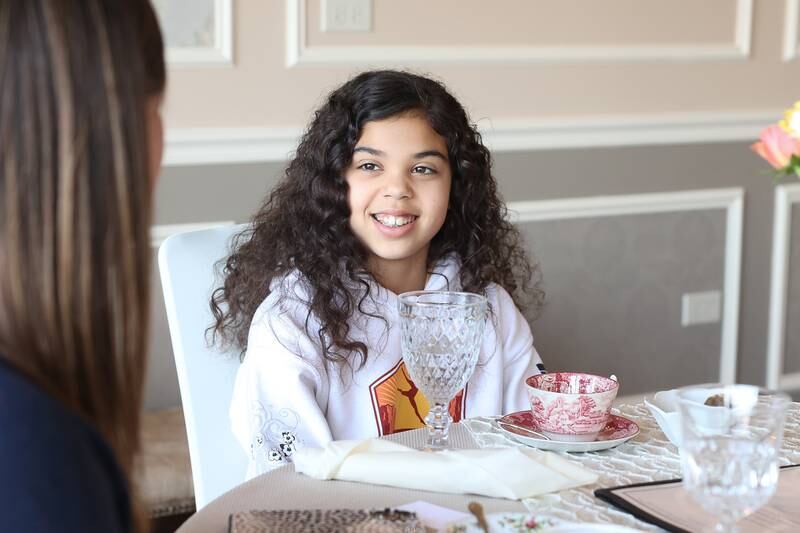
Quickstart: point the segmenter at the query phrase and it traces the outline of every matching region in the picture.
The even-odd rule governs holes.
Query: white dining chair
[[[229,225],[177,234],[167,238],[160,247],[158,255],[159,268],[186,426],[197,510],[246,479],[247,457],[231,431],[228,413],[236,371],[239,365],[238,353],[221,351],[207,343],[206,331],[213,319],[209,306],[210,295],[220,282],[214,267],[218,261],[228,255],[230,238],[243,229],[245,225]]]

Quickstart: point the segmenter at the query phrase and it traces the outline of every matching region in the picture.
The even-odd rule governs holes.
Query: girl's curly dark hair
[[[358,368],[366,362],[369,347],[350,338],[349,320],[369,295],[369,285],[363,278],[369,253],[353,233],[349,224],[348,186],[344,176],[365,123],[414,112],[420,113],[446,142],[452,173],[449,205],[443,228],[432,238],[428,260],[429,266],[449,254],[456,254],[461,260],[460,279],[463,291],[483,293],[491,281],[503,287],[529,317],[537,315],[545,294],[539,289],[540,269],[527,256],[517,229],[508,221],[505,205],[498,195],[496,182],[491,173],[491,156],[463,108],[441,83],[407,72],[386,70],[361,73],[333,92],[315,114],[279,184],[272,191],[247,229],[235,237],[231,254],[223,264],[224,285],[215,290],[210,304],[216,322],[210,328],[214,338],[246,352],[249,327],[257,308],[270,293],[270,282],[296,269],[310,288],[305,334],[318,339],[326,360],[350,365],[355,356]],[[313,316],[320,325],[318,331],[309,331]]]

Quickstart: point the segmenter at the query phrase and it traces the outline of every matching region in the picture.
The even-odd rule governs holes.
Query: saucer
[[[633,421],[625,417],[611,414],[606,425],[594,441],[586,442],[569,442],[543,439],[533,436],[522,430],[503,425],[504,422],[531,429],[533,431],[540,431],[533,421],[533,417],[530,411],[526,410],[505,415],[496,421],[498,429],[503,433],[521,443],[538,449],[563,452],[584,452],[604,450],[617,446],[636,436],[639,432],[639,426]]]

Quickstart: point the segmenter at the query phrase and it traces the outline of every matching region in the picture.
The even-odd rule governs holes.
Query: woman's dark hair
[[[148,0],[0,0],[0,297],[0,352],[2,358],[98,430],[108,441],[122,470],[130,478],[139,444],[141,404],[148,333],[150,253],[149,232],[152,190],[148,136],[147,105],[162,94],[166,83],[162,38],[156,16]],[[143,514],[134,512],[140,530],[147,526]]]
[[[232,253],[223,264],[224,284],[215,291],[210,304],[214,315],[213,338],[246,351],[248,331],[256,309],[270,293],[270,282],[296,268],[310,288],[308,318],[315,317],[320,330],[306,332],[311,339],[318,339],[325,358],[337,363],[352,363],[351,354],[358,354],[358,366],[365,364],[368,347],[351,339],[348,321],[369,295],[369,284],[363,279],[368,253],[349,226],[348,185],[344,176],[365,123],[418,112],[446,142],[452,173],[449,205],[444,225],[430,243],[428,265],[455,253],[461,260],[460,279],[463,291],[483,293],[491,281],[506,289],[519,307],[534,316],[543,301],[543,292],[538,288],[539,270],[530,263],[516,228],[506,219],[506,210],[491,172],[491,156],[463,108],[441,83],[407,72],[386,70],[361,73],[330,94],[314,117],[282,179],[253,218],[251,226],[235,238]],[[306,329],[313,321],[306,320]]]

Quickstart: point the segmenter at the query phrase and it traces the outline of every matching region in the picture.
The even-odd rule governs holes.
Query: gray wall
[[[621,382],[621,394],[642,393],[685,384],[687,368],[692,370],[692,379],[699,382],[719,379],[720,323],[680,327],[681,293],[723,289],[725,217],[721,210],[703,212],[633,215],[531,223],[522,226],[530,245],[541,259],[548,304],[534,326],[535,343],[550,370],[586,371],[601,374],[615,373]]]
[[[679,213],[660,213],[522,223],[520,227],[542,266],[548,301],[541,318],[532,325],[539,350],[551,369],[586,370],[619,375],[625,395],[718,378],[720,352],[720,324],[680,327],[680,298],[682,293],[723,289],[725,218],[723,210],[711,209]],[[764,383],[774,187],[762,161],[743,142],[715,144],[555,150],[495,153],[495,172],[505,199],[517,201],[737,187],[745,188],[745,207],[738,351],[738,381]],[[261,164],[166,168],[158,185],[155,224],[170,224],[226,220],[245,221],[282,172],[282,164]],[[153,332],[145,403],[147,409],[179,404],[179,395],[157,275],[153,287]],[[786,353],[787,371],[800,370],[800,337],[792,326],[800,317],[797,294],[800,289],[800,250],[794,246],[790,266]],[[800,216],[793,217],[795,241],[800,237]]]

